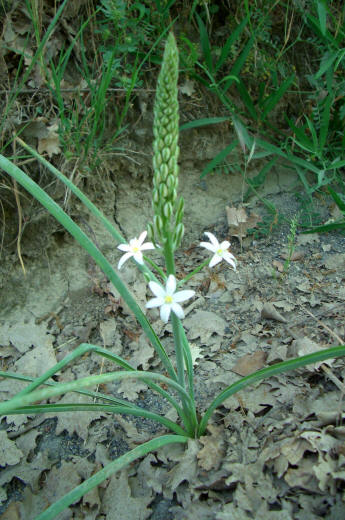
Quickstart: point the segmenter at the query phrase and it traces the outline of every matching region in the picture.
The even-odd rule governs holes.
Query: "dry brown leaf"
[[[277,260],[273,260],[272,264],[274,268],[275,267],[278,271],[278,272],[282,273],[284,270],[284,266],[281,262]]]
[[[17,447],[14,441],[8,439],[7,435],[5,431],[0,431],[0,467],[4,467],[7,465],[11,466],[15,465],[20,461],[23,456],[23,454]]]
[[[251,215],[247,215],[246,209],[242,207],[236,208],[227,206],[226,208],[227,220],[229,228],[229,232],[231,236],[237,237],[241,240],[243,238],[247,236],[247,229],[254,228],[261,219],[259,215],[252,213]]]
[[[46,152],[50,158],[55,154],[59,154],[61,151],[59,144],[59,137],[56,131],[58,130],[58,126],[56,123],[48,127],[48,134],[46,138],[39,139],[38,144],[38,152],[41,154]]]
[[[195,89],[194,82],[190,80],[187,79],[183,85],[179,87],[179,89],[181,93],[186,95],[190,98],[193,94]]]
[[[152,494],[146,490],[146,496],[133,496],[133,494],[129,482],[127,470],[124,470],[119,473],[111,476],[108,486],[103,497],[101,508],[102,512],[106,515],[107,520],[135,520],[133,519],[143,520],[147,519],[152,514],[152,510],[147,507],[153,500]]]
[[[200,449],[200,445],[198,441],[193,439],[189,439],[187,449],[184,451],[183,456],[179,463],[175,465],[169,473],[168,485],[173,493],[182,481],[192,482],[195,478],[197,474],[197,455]]]
[[[246,376],[262,368],[265,364],[267,357],[267,353],[263,351],[258,350],[252,354],[248,354],[242,357],[238,360],[236,364],[233,368],[232,371],[241,376]]]
[[[207,429],[211,434],[203,436],[199,439],[202,445],[203,443],[203,448],[198,452],[197,457],[200,466],[207,471],[213,469],[217,470],[222,462],[224,455],[224,428],[220,426],[209,424]]]

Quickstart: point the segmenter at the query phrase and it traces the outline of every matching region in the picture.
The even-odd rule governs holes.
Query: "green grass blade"
[[[231,119],[230,115],[229,117],[216,117],[204,118],[192,121],[184,124],[180,126],[179,130],[181,131],[211,125],[221,123],[227,121]]]
[[[228,38],[222,49],[220,56],[216,64],[215,68],[215,72],[216,72],[221,68],[228,57],[230,51],[233,44],[238,40],[248,21],[248,17],[245,17],[242,21],[231,34]]]
[[[248,112],[255,122],[256,121],[258,120],[258,115],[254,104],[245,85],[243,81],[239,78],[239,83],[236,84],[236,87],[245,106]]]
[[[247,376],[234,383],[221,392],[210,405],[200,423],[199,430],[199,435],[202,435],[205,431],[209,419],[215,409],[225,400],[232,395],[238,392],[242,389],[256,382],[269,377],[306,366],[306,365],[311,364],[329,359],[341,357],[345,355],[345,345],[343,345],[327,349],[286,361],[278,363],[272,366],[262,369]]]
[[[97,473],[85,481],[52,505],[42,513],[37,516],[35,520],[50,520],[56,517],[62,511],[72,504],[76,502],[87,493],[115,473],[119,471],[137,459],[144,456],[148,453],[156,450],[165,445],[176,443],[185,443],[189,440],[185,436],[171,435],[165,435],[147,442],[135,448],[129,452],[110,463]]]
[[[12,108],[13,104],[17,98],[25,84],[29,78],[38,60],[41,58],[43,50],[50,37],[51,36],[68,0],[63,0],[63,1],[57,10],[55,15],[48,27],[29,65],[25,71],[21,80],[19,84],[14,86],[12,90],[11,96],[4,112],[1,117],[0,132],[1,132],[6,121],[8,115]]]
[[[206,64],[210,72],[213,73],[214,69],[211,52],[211,48],[209,39],[206,27],[202,20],[198,14],[196,14],[197,24],[198,22],[201,44],[201,45]]]
[[[330,187],[327,188],[327,189],[338,207],[344,214],[345,212],[345,204],[343,201],[335,191]]]
[[[156,351],[169,374],[174,379],[176,379],[175,371],[168,356],[159,339],[139,306],[134,298],[108,261],[95,245],[79,227],[62,209],[54,200],[50,197],[28,176],[20,169],[0,154],[0,167],[4,170],[19,183],[45,207],[65,228],[92,257],[109,279],[134,314]]]
[[[233,142],[224,149],[211,161],[207,165],[203,170],[200,176],[200,180],[201,179],[214,169],[221,163],[225,160],[226,156],[231,153],[233,149],[237,146],[237,140],[234,140]]]
[[[295,74],[291,74],[282,84],[278,89],[265,100],[263,104],[263,108],[261,116],[262,119],[265,119],[268,114],[273,110],[285,93],[295,79]]]
[[[331,67],[333,63],[336,59],[338,55],[338,51],[333,51],[335,52],[327,52],[321,60],[320,67],[318,71],[314,77],[317,79],[321,78],[322,75]]]
[[[302,234],[314,233],[318,232],[322,233],[323,232],[328,232],[333,231],[338,229],[342,230],[341,229],[345,230],[345,219],[342,221],[340,221],[328,224],[317,226],[306,231],[303,231]]]
[[[237,58],[235,63],[229,73],[229,75],[237,77],[239,77],[240,73],[241,70],[248,56],[255,41],[255,37],[251,37],[245,46],[239,57]],[[223,94],[227,93],[226,92],[230,87],[234,81],[233,79],[230,79],[225,85],[223,88]]]
[[[320,126],[319,149],[321,155],[326,144],[327,138],[329,138],[329,125],[330,121],[331,109],[333,103],[334,97],[332,93],[329,93],[324,103],[321,117]]]
[[[320,30],[323,36],[324,35],[326,34],[327,8],[324,1],[325,0],[317,0],[317,8],[319,23]]]
[[[84,412],[89,411],[94,412],[98,412],[102,411],[107,413],[129,415],[137,417],[141,417],[158,422],[178,435],[186,436],[186,432],[178,425],[172,421],[162,416],[139,407],[123,406],[116,406],[108,404],[88,403],[81,403],[77,404],[73,403],[68,403],[58,404],[49,404],[31,405],[18,408],[11,415],[25,414],[32,415],[32,414],[74,412]]]

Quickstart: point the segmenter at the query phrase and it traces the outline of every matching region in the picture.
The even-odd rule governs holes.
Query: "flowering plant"
[[[113,267],[91,240],[65,212],[29,177],[20,169],[0,154],[0,167],[10,175],[47,208],[94,259],[132,311],[155,350],[167,374],[135,370],[128,361],[98,346],[84,343],[10,399],[0,403],[0,416],[24,413],[28,414],[85,410],[101,410],[109,413],[134,415],[155,420],[172,432],[144,443],[109,464],[43,511],[35,520],[45,520],[53,518],[111,475],[136,459],[162,446],[174,443],[186,443],[189,438],[204,436],[209,419],[216,408],[231,395],[256,381],[312,363],[345,355],[345,345],[328,349],[270,366],[244,377],[224,390],[215,398],[201,417],[197,412],[194,390],[193,366],[190,347],[182,323],[184,312],[181,303],[194,296],[194,290],[175,290],[206,265],[211,268],[223,260],[236,270],[236,259],[229,251],[230,244],[227,240],[220,243],[212,233],[206,232],[209,242],[201,242],[201,246],[214,254],[177,284],[174,253],[181,243],[184,232],[183,218],[184,206],[183,198],[177,196],[178,180],[178,104],[177,97],[178,53],[174,37],[171,33],[167,40],[161,70],[158,81],[154,115],[154,151],[153,164],[154,170],[152,202],[154,215],[148,229],[127,243],[114,227],[81,191],[68,179],[36,152],[18,138],[20,143],[66,185],[103,224],[119,244],[119,248],[124,254],[118,264],[119,270],[129,258],[134,260],[149,282],[149,288],[155,296],[145,304],[148,309],[159,307],[161,319],[165,322],[171,319],[175,350],[175,364],[169,357],[147,318]],[[134,378],[144,380],[154,392],[167,400],[175,409],[179,418],[177,422],[116,397],[85,389],[93,385]],[[98,375],[92,375],[66,383],[57,383],[50,378],[58,373],[67,365],[88,351],[112,361],[120,370]],[[37,403],[68,392],[80,392],[91,397],[88,406],[77,403],[61,405]],[[165,272],[150,259],[150,264],[156,274],[147,266],[143,252],[155,248],[162,253],[165,261]],[[2,371],[0,376],[20,380],[20,375]],[[151,242],[144,242],[148,233]]]

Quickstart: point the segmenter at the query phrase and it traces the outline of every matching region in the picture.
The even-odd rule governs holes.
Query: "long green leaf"
[[[165,351],[158,337],[152,328],[146,317],[134,298],[108,261],[95,245],[79,227],[45,191],[41,188],[27,175],[23,171],[8,160],[4,156],[0,155],[0,167],[4,170],[19,183],[45,207],[65,228],[90,255],[115,287],[121,296],[134,314],[159,356],[170,376],[174,379],[176,379],[175,371],[168,356]]]
[[[345,356],[345,345],[343,345],[327,349],[286,361],[278,363],[272,366],[262,369],[247,376],[234,383],[221,392],[211,404],[202,419],[199,426],[199,435],[203,435],[206,429],[208,421],[214,410],[225,400],[232,395],[238,392],[242,389],[256,382],[266,378],[302,367],[311,364],[329,359]]]
[[[10,400],[0,403],[0,415],[6,415],[17,408],[31,404],[37,401],[45,400],[55,396],[61,395],[71,391],[79,390],[85,387],[97,385],[125,379],[136,379],[157,381],[173,388],[177,391],[179,395],[184,397],[189,406],[193,408],[193,403],[188,393],[176,381],[157,373],[153,373],[144,371],[119,371],[117,372],[111,372],[104,374],[94,375],[65,383],[59,383],[53,387],[45,388],[40,390],[36,390],[26,395],[15,396]]]
[[[146,418],[157,422],[179,435],[186,436],[186,432],[178,425],[165,417],[139,407],[123,406],[116,406],[108,404],[88,403],[68,403],[58,404],[45,404],[24,406],[13,411],[11,415],[24,414],[32,414],[72,412],[87,412],[85,411],[97,412],[102,411],[107,413],[129,415]]]
[[[97,473],[85,481],[52,505],[42,513],[37,516],[35,520],[50,520],[56,517],[62,511],[72,504],[76,502],[87,493],[115,473],[130,464],[130,463],[152,451],[154,451],[165,445],[176,443],[185,443],[189,440],[185,436],[171,435],[165,435],[149,441],[135,448],[129,452],[110,463]]]

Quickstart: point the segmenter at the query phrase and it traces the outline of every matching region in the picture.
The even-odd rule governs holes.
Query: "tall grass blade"
[[[215,68],[215,72],[219,72],[218,71],[223,65],[227,59],[229,55],[231,48],[236,41],[238,40],[248,21],[248,17],[245,17],[242,21],[231,34],[228,38],[222,49],[220,56],[216,64]]]
[[[201,44],[203,53],[205,60],[205,62],[210,72],[212,73],[214,72],[213,59],[212,61],[211,48],[209,38],[206,27],[202,20],[198,14],[195,14],[199,28]]]
[[[278,90],[271,95],[264,101],[263,106],[262,114],[261,119],[265,119],[268,114],[273,110],[285,93],[295,79],[295,74],[292,74],[282,83]]]
[[[213,170],[220,164],[224,161],[227,156],[228,155],[236,148],[237,144],[237,140],[234,140],[233,142],[224,149],[211,161],[207,165],[203,170],[200,176],[200,180]]]

